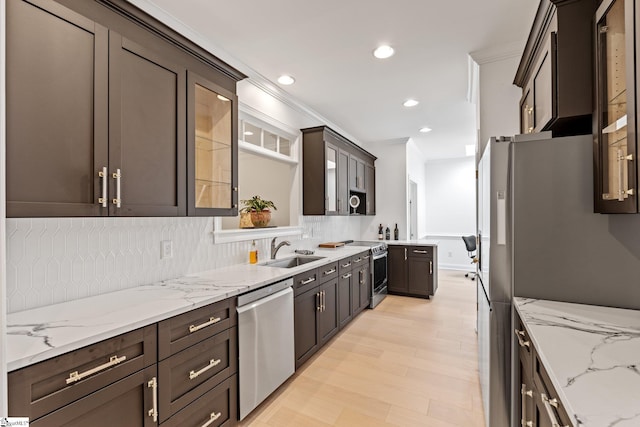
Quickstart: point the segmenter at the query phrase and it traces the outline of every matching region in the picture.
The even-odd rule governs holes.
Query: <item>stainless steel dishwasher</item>
[[[239,394],[240,420],[244,419],[247,415],[294,373],[295,369],[293,285],[293,278],[275,283],[238,297],[239,377]]]

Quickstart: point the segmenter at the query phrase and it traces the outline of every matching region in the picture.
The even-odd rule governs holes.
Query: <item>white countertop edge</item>
[[[440,242],[436,239],[412,239],[408,240],[387,240],[383,241],[389,246],[398,245],[423,246],[428,246],[437,247]]]

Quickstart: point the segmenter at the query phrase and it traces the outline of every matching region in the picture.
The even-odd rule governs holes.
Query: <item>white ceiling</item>
[[[468,53],[515,43],[523,43],[530,29],[538,4],[537,0],[322,0],[315,1],[293,0],[130,0],[135,4],[157,8],[226,52],[258,74],[273,82],[284,72],[297,78],[294,85],[281,88],[296,100],[316,111],[355,138],[363,142],[412,137],[428,158],[460,157],[464,155],[464,145],[476,143],[476,107],[467,101],[468,79]],[[376,60],[371,53],[381,43],[391,44],[397,53],[388,60]],[[419,99],[420,105],[409,109],[401,105],[408,98]],[[424,126],[432,128],[432,132],[423,135],[417,131]]]

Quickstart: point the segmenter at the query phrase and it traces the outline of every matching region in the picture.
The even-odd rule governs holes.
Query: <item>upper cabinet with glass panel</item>
[[[238,208],[237,169],[237,97],[232,93],[193,73],[189,73],[188,79],[188,215],[227,216],[237,215]]]
[[[293,159],[292,142],[293,137],[285,134],[274,129],[268,130],[271,126],[256,124],[260,122],[253,118],[251,122],[243,118],[240,122],[241,134],[241,140],[255,147],[259,147],[263,152],[263,154],[277,154],[281,155],[283,160],[287,160],[296,161]]]
[[[596,12],[596,110],[594,114],[594,121],[597,131],[595,142],[596,185],[594,198],[595,210],[601,213],[638,213],[637,203],[636,130],[636,110],[635,95],[636,73],[634,61],[636,45],[634,30],[635,1],[631,0],[609,0],[602,3]]]

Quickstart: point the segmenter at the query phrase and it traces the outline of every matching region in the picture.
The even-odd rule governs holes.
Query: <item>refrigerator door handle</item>
[[[479,285],[481,287],[486,300],[489,307],[489,311],[492,311],[492,305],[484,286],[484,285],[480,276],[477,276]]]

